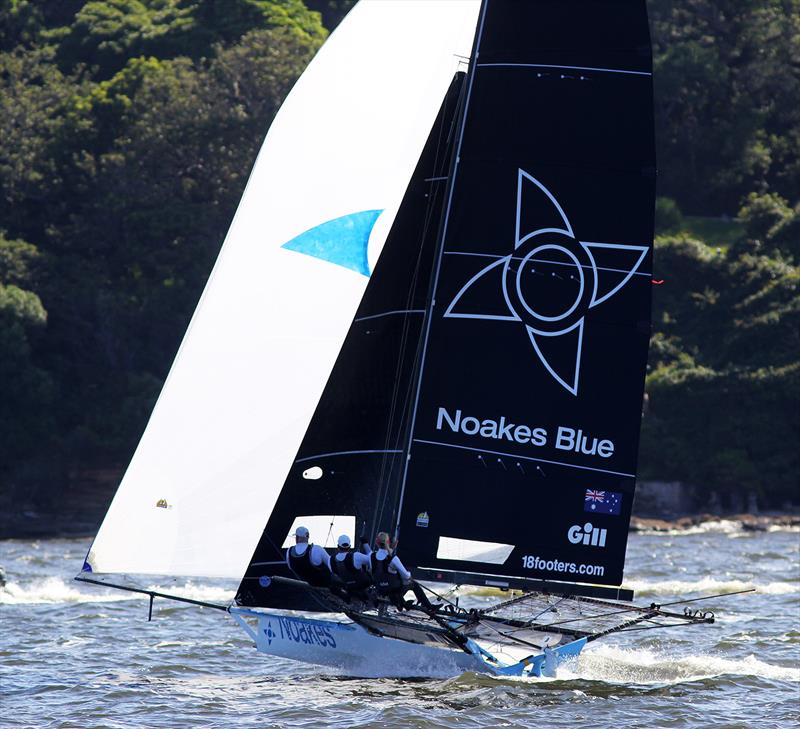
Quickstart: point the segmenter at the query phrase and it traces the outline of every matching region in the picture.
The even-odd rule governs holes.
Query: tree
[[[163,60],[186,56],[196,60],[213,54],[213,45],[235,43],[248,32],[259,29],[281,29],[307,42],[321,41],[326,35],[318,14],[310,12],[300,0],[91,0],[83,5],[59,40],[58,57],[64,70],[71,70],[81,63],[95,69],[95,78],[106,79],[124,67],[128,59],[141,56],[153,56]]]
[[[655,85],[660,194],[674,198],[683,210],[692,214],[735,213],[743,197],[750,192],[774,191],[789,200],[800,200],[800,2],[795,0],[651,0],[649,4],[654,49]]]
[[[760,495],[762,503],[779,504],[795,495],[800,462],[795,446],[800,428],[797,408],[800,392],[800,271],[772,246],[756,246],[752,240],[725,253],[683,235],[658,238],[655,257],[666,284],[655,291],[654,328],[647,378],[648,408],[642,429],[641,460],[646,477],[696,483],[705,489],[738,494],[751,491]],[[755,217],[768,220],[770,231],[787,211],[778,201],[759,199],[751,207],[772,212]]]

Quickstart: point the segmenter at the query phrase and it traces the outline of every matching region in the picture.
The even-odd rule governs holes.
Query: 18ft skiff
[[[78,579],[156,594],[151,577],[224,577],[241,581],[230,611],[264,653],[367,672],[380,654],[416,676],[446,670],[541,675],[597,638],[624,630],[711,622],[711,614],[631,606],[632,592],[620,588],[634,491],[644,377],[649,336],[655,171],[651,58],[645,0],[425,0],[362,0],[334,32],[288,96],[267,135],[237,213],[150,420]],[[469,611],[446,599],[438,609],[398,612],[379,597],[352,603],[295,581],[284,563],[285,550],[300,523],[311,529],[312,541],[333,548],[336,536],[387,529],[402,537],[400,554],[418,580],[521,589],[523,594]]]

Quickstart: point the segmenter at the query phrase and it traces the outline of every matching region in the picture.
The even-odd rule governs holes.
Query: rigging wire
[[[385,450],[389,450],[392,445],[398,448],[402,440],[406,442],[402,450],[406,455],[411,435],[409,431],[408,413],[419,361],[421,337],[417,337],[417,343],[405,392],[401,394],[402,372],[410,346],[411,334],[411,320],[407,313],[404,318],[394,382],[386,433]],[[414,270],[405,303],[406,310],[411,309],[419,288],[423,257],[429,241],[431,228],[438,206],[437,200],[442,193],[441,186],[433,186],[437,183],[429,182],[426,208]],[[383,455],[372,523],[373,532],[377,529],[378,522],[384,519],[390,491],[390,485],[396,465],[404,465],[395,455],[389,458],[388,453]],[[433,164],[433,177],[438,177],[438,171],[444,168],[449,159],[450,145],[458,114],[453,113],[449,126],[446,122],[448,111],[445,106],[439,130]],[[462,102],[464,87],[462,82],[456,102],[456,110]],[[430,316],[427,305],[425,316]],[[445,96],[445,105],[450,95]],[[398,420],[395,430],[393,423]],[[394,512],[390,521],[394,522]],[[395,538],[398,533],[395,526]],[[435,248],[436,240],[432,241]]]

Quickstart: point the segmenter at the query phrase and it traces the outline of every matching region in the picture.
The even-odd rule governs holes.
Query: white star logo
[[[650,248],[645,245],[627,245],[612,243],[589,242],[578,240],[562,207],[550,191],[532,175],[518,169],[515,242],[514,251],[503,257],[491,256],[494,260],[471,277],[457,293],[445,311],[444,317],[518,322],[523,324],[538,358],[555,380],[574,396],[578,393],[585,313],[614,296],[636,275],[651,276],[638,270]],[[493,281],[502,293],[502,299],[487,311],[486,286],[493,288]],[[556,357],[553,343],[561,341],[561,353]],[[565,342],[570,348],[570,357],[563,356]],[[483,299],[473,302],[478,291],[483,292]]]

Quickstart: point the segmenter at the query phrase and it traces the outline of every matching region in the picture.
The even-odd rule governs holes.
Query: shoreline
[[[761,513],[727,513],[718,514],[706,512],[661,518],[633,515],[631,520],[628,533],[672,533],[690,530],[712,522],[723,522],[744,531],[768,531],[772,528],[800,528],[800,512],[770,511]],[[0,518],[0,541],[19,539],[92,539],[99,528],[101,519],[94,520],[85,515],[81,519],[70,513],[50,514],[27,511],[13,517]],[[722,529],[731,528],[723,525]]]
[[[703,513],[666,518],[654,518],[632,515],[628,533],[651,532],[665,532],[684,531],[713,522],[726,522],[738,527],[745,531],[767,531],[773,527],[800,527],[800,513],[794,512],[781,512],[721,514]]]

